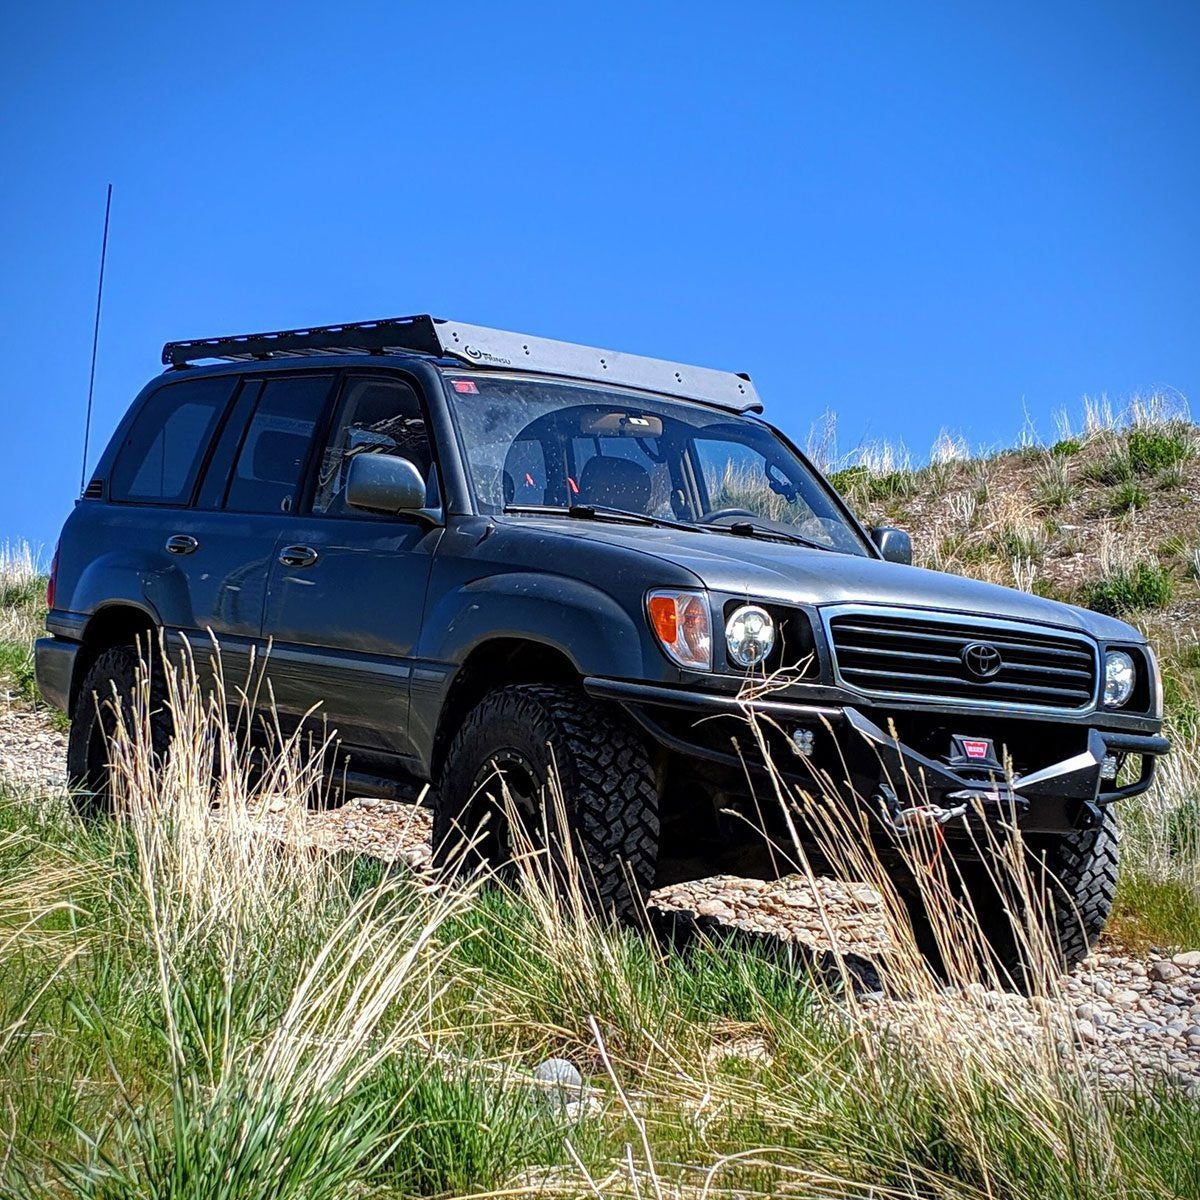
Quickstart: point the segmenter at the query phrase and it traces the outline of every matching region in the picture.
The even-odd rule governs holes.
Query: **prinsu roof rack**
[[[454,359],[485,368],[564,376],[610,383],[704,401],[737,412],[762,412],[762,404],[749,377],[742,375],[419,315],[367,322],[167,343],[162,351],[162,363],[179,368],[203,360],[249,361],[298,356],[411,353]]]

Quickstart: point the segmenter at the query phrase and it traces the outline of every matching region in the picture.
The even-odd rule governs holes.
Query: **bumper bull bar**
[[[689,739],[665,728],[648,709],[661,708],[692,711],[699,715],[757,715],[776,723],[829,724],[868,746],[879,762],[879,778],[898,792],[918,787],[927,794],[962,799],[974,796],[1013,805],[1023,811],[1033,806],[1074,802],[1097,817],[1095,810],[1147,791],[1152,781],[1156,757],[1168,752],[1171,745],[1165,736],[1088,728],[1085,750],[1000,785],[980,780],[978,775],[964,775],[942,762],[927,757],[885,731],[852,706],[809,705],[769,698],[751,699],[591,677],[583,682],[589,695],[619,702],[648,734],[671,751],[720,763],[743,772],[754,765],[738,756]],[[1130,754],[1142,756],[1139,778],[1121,786],[1101,777],[1106,758]],[[811,771],[795,769],[796,760],[775,765],[786,779],[811,780]]]

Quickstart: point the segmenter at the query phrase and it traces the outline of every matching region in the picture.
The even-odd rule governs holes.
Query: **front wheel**
[[[963,920],[974,920],[991,965],[1004,980],[1023,992],[1035,988],[1047,969],[1062,973],[1085,959],[1097,943],[1112,910],[1117,884],[1119,857],[1119,827],[1112,809],[1104,809],[1096,826],[1063,835],[1026,835],[1025,844],[1026,873],[1016,879],[1006,852],[978,862],[960,862],[951,874],[960,899],[970,902],[962,910]],[[924,900],[918,888],[901,889],[912,920],[918,946],[935,967],[944,971]]]
[[[503,687],[487,695],[463,722],[449,750],[435,801],[433,839],[435,863],[443,867],[504,869],[524,841],[535,850],[546,850],[557,872],[573,856],[586,893],[601,911],[628,919],[635,916],[654,882],[659,840],[658,788],[644,741],[620,714],[569,687],[529,684]],[[569,857],[555,841],[553,791],[549,781],[557,777],[573,851]],[[515,836],[508,817],[521,820],[523,836]]]

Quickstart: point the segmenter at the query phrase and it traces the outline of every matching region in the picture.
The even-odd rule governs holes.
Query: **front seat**
[[[651,480],[649,472],[637,462],[622,458],[595,456],[586,463],[580,475],[578,503],[617,508],[638,513],[646,513],[651,496]]]

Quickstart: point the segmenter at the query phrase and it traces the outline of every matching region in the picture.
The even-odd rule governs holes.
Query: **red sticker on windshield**
[[[478,394],[478,389],[476,383],[471,380],[454,380],[453,385],[456,392],[462,394]]]

